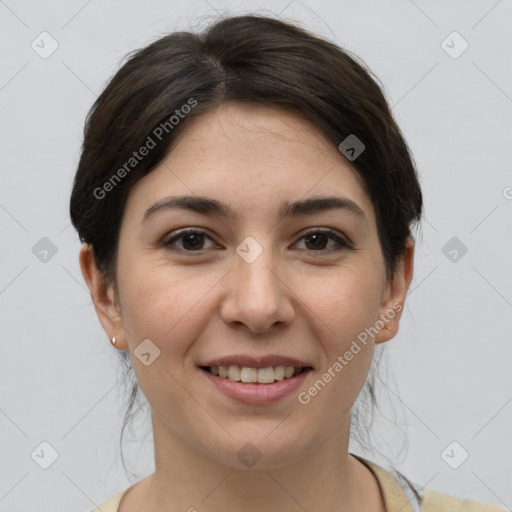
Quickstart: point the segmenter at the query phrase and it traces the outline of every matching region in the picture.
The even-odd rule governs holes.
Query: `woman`
[[[368,376],[375,346],[394,338],[413,273],[414,243],[411,230],[422,214],[422,196],[412,158],[378,85],[361,63],[335,45],[279,20],[258,16],[242,16],[219,20],[203,34],[171,33],[131,56],[98,98],[87,119],[83,148],[71,198],[71,217],[83,243],[79,261],[102,326],[116,348],[130,353],[137,382],[150,404],[155,447],[155,472],[98,507],[103,511],[169,511],[284,510],[396,512],[458,510],[496,511],[502,509],[424,489],[348,451],[352,407]]]

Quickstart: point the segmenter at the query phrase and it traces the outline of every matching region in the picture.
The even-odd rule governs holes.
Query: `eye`
[[[317,252],[328,251],[330,252],[353,248],[352,244],[334,230],[330,229],[324,229],[316,228],[309,231],[304,235],[302,236],[300,240],[305,240],[306,246],[306,250],[312,250],[312,252]],[[325,248],[326,243],[329,239],[334,241],[338,247],[330,250]]]
[[[202,241],[205,237],[212,240],[205,232],[195,229],[189,228],[179,232],[171,238],[163,242],[164,245],[171,248],[171,250],[186,252],[197,252],[204,249]],[[172,247],[176,241],[182,239],[182,246],[185,248],[177,248]]]
[[[325,229],[315,228],[304,234],[298,241],[304,240],[306,245],[306,251],[313,252],[323,252],[327,251],[331,252],[346,249],[352,249],[353,245],[342,236],[332,229]],[[191,228],[180,231],[172,237],[162,243],[164,246],[168,247],[172,250],[180,252],[198,252],[204,249],[204,238],[211,240],[213,239],[203,231]],[[327,249],[325,246],[329,240],[336,242],[334,248]],[[174,247],[179,240],[182,247]]]

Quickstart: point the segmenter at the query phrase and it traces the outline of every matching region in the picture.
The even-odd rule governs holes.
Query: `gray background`
[[[0,293],[2,356],[0,360],[0,511],[86,511],[153,471],[152,437],[142,416],[127,448],[129,468],[138,474],[128,478],[122,470],[118,441],[124,410],[117,357],[98,321],[78,265],[79,239],[69,223],[68,200],[79,155],[84,117],[125,54],[172,30],[197,28],[217,13],[268,12],[293,20],[351,50],[368,64],[385,86],[385,92],[417,162],[426,203],[422,239],[418,241],[415,272],[399,335],[386,345],[388,378],[381,384],[383,413],[376,425],[376,452],[366,456],[385,465],[388,456],[412,481],[442,491],[512,508],[512,379],[511,375],[512,277],[510,270],[512,207],[511,125],[512,103],[511,39],[512,1],[366,1],[344,0],[237,2],[219,0],[175,1],[78,0],[55,2],[0,0],[0,152],[0,223],[2,242]],[[45,30],[58,44],[57,50],[44,60],[30,45],[52,49]],[[38,446],[46,440],[59,455],[47,470],[37,464],[49,461],[50,449]],[[453,236],[460,241],[456,262],[451,247],[443,248]],[[464,47],[453,31],[457,31],[470,46],[457,59],[452,57]],[[41,253],[48,245],[47,237],[58,252]],[[455,470],[461,458],[467,450],[469,458]],[[400,427],[391,426],[394,410]],[[461,242],[469,249],[462,257]]]

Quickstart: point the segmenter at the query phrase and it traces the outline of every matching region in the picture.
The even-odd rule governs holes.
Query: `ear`
[[[395,273],[392,279],[386,285],[381,306],[381,310],[379,318],[384,325],[375,336],[375,343],[382,343],[391,339],[396,335],[399,329],[399,323],[404,306],[406,295],[412,279],[414,262],[414,243],[411,237],[408,237],[402,254],[398,261]],[[376,318],[376,325],[380,324]]]
[[[98,268],[94,256],[93,247],[89,244],[83,244],[79,254],[79,260],[82,273],[90,292],[92,301],[94,305],[97,315],[102,326],[110,340],[115,335],[116,341],[115,347],[121,350],[126,350],[128,347],[120,309],[117,303],[115,291],[112,283],[108,286],[102,273]]]

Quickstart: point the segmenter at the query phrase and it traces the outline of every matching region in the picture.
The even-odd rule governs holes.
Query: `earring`
[[[115,345],[116,343],[116,337],[114,336],[111,340],[112,345]]]

